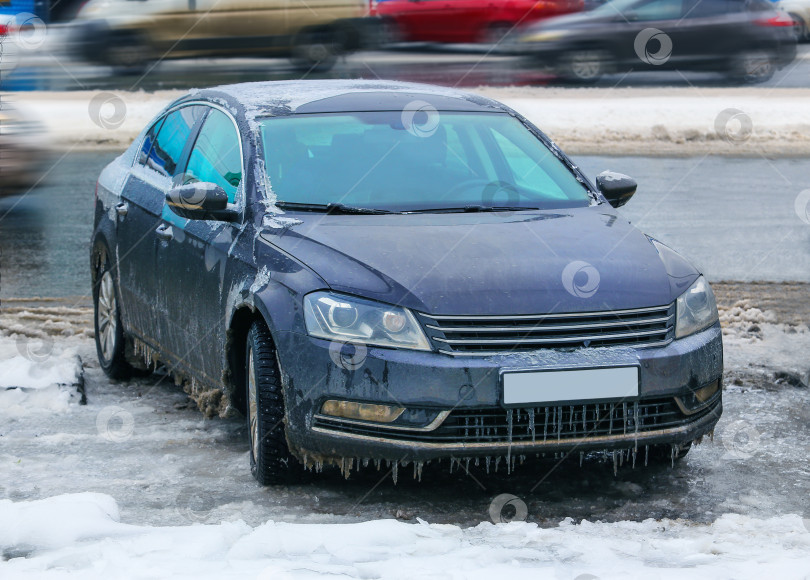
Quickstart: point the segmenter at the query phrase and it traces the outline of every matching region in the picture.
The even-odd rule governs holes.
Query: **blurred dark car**
[[[0,100],[0,197],[24,193],[36,184],[42,174],[47,155],[44,127],[38,122],[27,118],[14,108],[6,100]]]
[[[363,47],[368,37],[366,28],[371,26],[371,19],[365,18],[367,8],[364,0],[320,0],[316,7],[303,0],[90,0],[82,8],[73,24],[73,52],[87,61],[110,65],[124,70],[141,71],[154,62],[169,58],[225,56],[291,56],[294,64],[305,71],[330,69],[338,56]]]
[[[775,71],[793,61],[796,55],[796,42],[792,19],[766,0],[614,0],[586,13],[555,18],[526,29],[515,43],[517,51],[548,67],[565,79],[582,82],[595,82],[606,73],[647,70],[699,70],[724,72],[738,81],[762,82],[771,78]]]
[[[584,10],[584,0],[549,0],[545,1],[525,0],[496,1],[492,0],[388,0],[378,4],[373,12],[382,19],[384,29],[389,41],[454,43],[499,42],[516,26],[535,22],[542,19]]]

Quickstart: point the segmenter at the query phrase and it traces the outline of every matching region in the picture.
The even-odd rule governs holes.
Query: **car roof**
[[[510,112],[507,107],[493,100],[455,89],[424,84],[387,81],[349,80],[300,80],[296,81],[273,81],[225,85],[192,92],[186,97],[212,101],[236,111],[242,109],[247,118],[318,113],[403,110],[408,107],[418,110],[427,104],[439,111],[461,111]]]

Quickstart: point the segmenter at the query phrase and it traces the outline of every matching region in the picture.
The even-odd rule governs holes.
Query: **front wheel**
[[[286,440],[286,425],[283,389],[275,350],[269,330],[263,320],[257,320],[252,325],[247,336],[246,361],[247,422],[250,444],[250,459],[251,471],[256,480],[263,485],[288,483],[292,481],[293,468],[298,462],[289,451]]]
[[[131,378],[137,371],[126,361],[126,338],[121,321],[118,293],[108,253],[104,253],[93,289],[94,309],[94,323],[96,350],[100,366],[107,376],[114,379],[123,380]]]
[[[327,72],[335,65],[338,54],[342,48],[334,31],[324,29],[305,31],[299,33],[294,42],[291,60],[294,66],[298,69],[307,72]]]

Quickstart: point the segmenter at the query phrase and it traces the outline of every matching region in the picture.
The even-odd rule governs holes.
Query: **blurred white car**
[[[790,15],[795,24],[796,35],[799,41],[806,41],[810,40],[810,0],[780,0],[779,7]]]

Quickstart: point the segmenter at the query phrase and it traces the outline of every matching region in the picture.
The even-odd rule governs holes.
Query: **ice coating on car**
[[[209,90],[224,93],[237,100],[245,106],[245,115],[248,120],[263,116],[272,116],[280,114],[289,114],[306,104],[341,95],[374,91],[387,92],[402,92],[407,91],[426,96],[439,96],[465,100],[479,105],[506,110],[504,106],[490,99],[454,89],[423,84],[387,81],[349,80],[330,80],[328,81],[285,81],[245,83],[215,87]],[[205,95],[207,91],[200,93]]]

